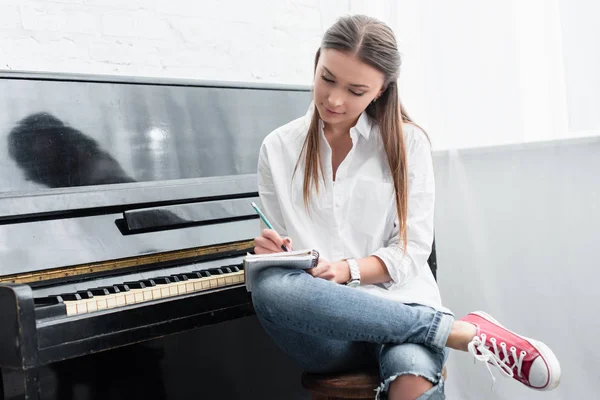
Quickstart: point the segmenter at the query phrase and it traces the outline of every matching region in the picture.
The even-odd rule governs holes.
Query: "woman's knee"
[[[292,292],[292,284],[290,281],[290,275],[296,274],[301,272],[285,268],[271,267],[259,271],[253,276],[252,291],[251,293],[253,304],[257,312],[261,312],[270,309],[281,307],[285,307],[286,300]]]
[[[387,399],[392,400],[417,399],[426,399],[431,400],[444,398],[443,382],[441,373],[445,358],[445,353],[438,353],[421,345],[406,343],[397,345],[382,345],[379,351],[379,361],[382,374],[385,378],[381,386],[380,391],[387,394]]]
[[[390,383],[388,391],[388,400],[413,400],[417,399],[424,394],[429,391],[434,387],[433,383],[424,377],[410,374],[406,374],[397,377]]]

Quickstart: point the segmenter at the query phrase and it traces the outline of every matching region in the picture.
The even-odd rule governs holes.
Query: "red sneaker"
[[[557,387],[560,381],[561,369],[557,358],[547,345],[539,341],[523,337],[507,329],[486,313],[480,311],[469,314],[460,320],[474,324],[477,329],[477,333],[468,346],[469,352],[478,360],[487,362],[499,368],[505,376],[512,377],[532,389],[544,391],[551,390]]]

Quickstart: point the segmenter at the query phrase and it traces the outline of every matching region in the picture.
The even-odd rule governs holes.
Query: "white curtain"
[[[400,85],[403,102],[414,119],[428,130],[433,140],[434,149],[454,149],[551,140],[600,134],[600,40],[600,29],[594,20],[600,13],[600,3],[594,0],[490,0],[486,1],[468,0],[371,0],[325,1],[320,2],[323,29],[327,28],[339,15],[359,13],[375,16],[390,24],[395,31],[403,57]]]

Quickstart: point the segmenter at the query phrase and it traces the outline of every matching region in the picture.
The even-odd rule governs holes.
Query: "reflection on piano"
[[[66,125],[53,115],[44,112],[30,115],[20,121],[8,136],[9,155],[25,173],[27,179],[53,188],[62,187],[94,185],[133,182],[132,178],[127,175],[117,161],[109,154],[99,147],[98,143],[75,128]]]
[[[5,143],[12,162],[32,181],[48,188],[28,193],[17,189],[31,187],[0,170],[0,178],[9,183],[10,191],[0,195],[0,357],[4,399],[41,399],[40,371],[47,365],[65,369],[66,363],[100,352],[109,360],[113,349],[253,314],[245,284],[242,257],[253,248],[252,239],[259,231],[259,222],[249,203],[258,202],[255,172],[259,142],[272,129],[304,113],[311,95],[308,89],[219,87],[191,83],[131,84],[110,80],[74,78],[66,86],[64,80],[0,75],[0,93],[11,98],[15,110],[26,110],[26,116],[16,116],[10,126],[5,126],[7,113],[0,114],[0,143]],[[73,127],[96,114],[97,104],[123,104],[108,115],[106,137],[90,137]],[[139,144],[157,137],[133,130],[128,121],[136,121],[137,126],[160,125],[162,148]],[[40,99],[50,98],[57,90],[73,91],[54,107],[65,112],[41,113]],[[139,98],[162,100],[150,123],[137,123],[144,113],[139,107]],[[133,170],[128,174],[111,153],[115,146],[124,146],[118,154],[131,154]],[[193,132],[190,127],[200,126],[194,119],[201,118],[205,132]],[[69,399],[70,387],[59,390],[60,399]],[[149,147],[162,157],[147,156]],[[112,138],[115,131],[130,137]],[[198,165],[198,152],[204,157]],[[150,90],[154,96],[143,97]]]

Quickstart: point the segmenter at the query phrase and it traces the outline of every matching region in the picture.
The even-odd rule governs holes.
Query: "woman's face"
[[[372,101],[383,92],[384,74],[378,70],[364,63],[351,54],[331,49],[325,49],[321,52],[314,79],[314,94],[315,104],[322,120],[328,125],[348,128],[354,125],[360,115]]]

